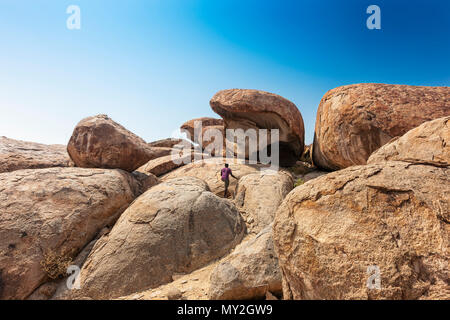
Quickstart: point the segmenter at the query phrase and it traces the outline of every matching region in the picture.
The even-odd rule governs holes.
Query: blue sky
[[[419,85],[450,86],[450,1],[378,0],[315,1],[191,0],[106,1],[98,0],[69,1],[57,0],[0,0],[0,136],[46,143],[67,143],[77,122],[87,116],[104,113],[148,141],[169,137],[185,121],[200,116],[216,116],[209,106],[209,100],[218,90],[232,88],[252,88],[276,93],[294,102],[302,113],[305,124],[307,144],[312,142],[317,107],[322,96],[330,89],[347,84],[367,82]],[[367,30],[366,25],[366,8],[373,3],[381,8],[381,30]],[[81,30],[68,30],[66,8],[71,4],[81,7]]]

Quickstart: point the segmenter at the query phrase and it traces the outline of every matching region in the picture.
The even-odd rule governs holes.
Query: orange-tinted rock
[[[411,129],[418,126],[424,122],[450,115],[450,87],[434,87],[379,84],[355,84],[336,88],[327,92],[320,102],[317,114],[313,151],[313,161],[316,166],[329,170],[338,170],[352,165],[365,164],[370,155],[393,138],[404,134]]]
[[[299,159],[303,152],[304,148],[304,126],[301,114],[297,107],[290,101],[280,96],[275,94],[257,90],[241,89],[232,89],[220,91],[214,95],[210,102],[211,108],[224,119],[225,125],[225,129],[241,129],[246,130],[251,128],[256,130],[261,129],[278,129],[280,142],[280,165],[287,166],[294,164]]]
[[[171,148],[161,148],[151,147],[141,138],[126,129],[105,115],[99,115],[86,118],[80,121],[75,128],[67,147],[69,154],[76,166],[88,168],[98,168],[121,169],[131,172],[152,159],[167,155],[171,153]]]

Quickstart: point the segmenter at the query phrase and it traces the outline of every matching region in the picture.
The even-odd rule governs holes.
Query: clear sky
[[[218,90],[232,88],[252,88],[276,93],[294,102],[302,113],[305,124],[307,144],[312,142],[317,107],[322,96],[330,89],[347,84],[367,82],[419,85],[450,86],[450,1],[341,0],[271,1],[257,0],[141,0],[114,1],[90,0],[0,0],[0,136],[45,143],[67,143],[77,122],[87,116],[104,113],[148,141],[169,137],[184,122],[195,117],[216,116],[209,106],[209,100]],[[366,28],[367,8],[371,3],[381,7],[381,30],[370,30]],[[74,4],[81,8],[81,30],[70,30],[66,28],[67,6]]]

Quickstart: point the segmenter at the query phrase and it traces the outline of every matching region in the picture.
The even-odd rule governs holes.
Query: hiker
[[[225,186],[224,197],[227,198],[229,182],[229,176],[230,174],[233,178],[237,179],[232,173],[232,171],[227,163],[225,163],[225,167],[221,169],[221,178],[223,182],[224,180]]]

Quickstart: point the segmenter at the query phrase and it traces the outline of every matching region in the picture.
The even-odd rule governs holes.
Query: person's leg
[[[225,182],[225,186],[224,197],[226,198],[228,193],[229,179],[226,179]]]

